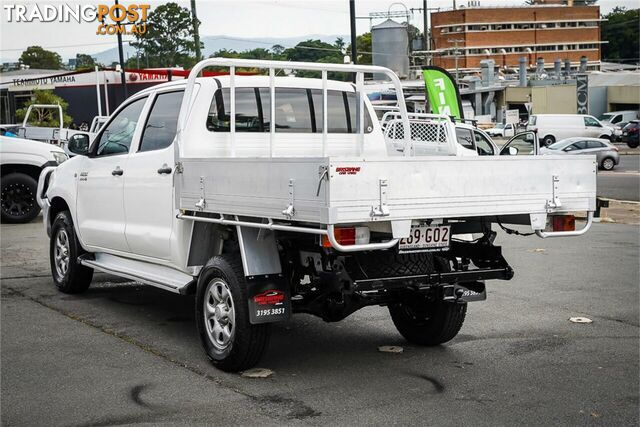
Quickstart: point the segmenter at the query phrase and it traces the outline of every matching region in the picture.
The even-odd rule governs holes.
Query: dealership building
[[[492,59],[498,67],[518,67],[520,57],[527,57],[529,65],[534,65],[539,57],[551,68],[556,59],[569,59],[574,66],[578,65],[582,56],[587,58],[589,69],[597,69],[600,64],[602,43],[600,35],[600,10],[598,6],[575,6],[563,5],[556,2],[539,0],[536,5],[523,7],[469,7],[435,13],[431,13],[433,48],[436,52],[433,59],[433,64],[449,69],[479,69],[481,60]]]

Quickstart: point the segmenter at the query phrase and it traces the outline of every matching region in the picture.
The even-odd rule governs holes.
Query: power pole
[[[454,50],[455,70],[455,74],[456,84],[458,84],[459,78],[459,71],[458,62],[460,54],[460,52],[458,48],[458,43],[464,42],[466,40],[458,39],[448,39],[447,41],[451,43],[454,43]]]
[[[356,23],[355,4],[355,0],[349,0],[350,12],[350,20],[351,42],[351,60],[353,64],[357,64],[357,49],[356,44],[357,40],[356,31]]]
[[[428,2],[427,0],[423,0],[423,25],[424,45],[423,50],[430,50],[429,36],[428,29]]]
[[[197,18],[196,5],[196,0],[191,0],[191,12],[193,21],[194,33],[195,48],[196,62],[200,61],[202,59],[201,56],[200,40],[199,33],[199,22]]]
[[[120,31],[118,31],[117,36],[118,49],[119,55],[119,59],[121,70],[121,83],[123,90],[124,99],[128,99],[128,91],[126,81],[126,77],[124,57],[123,49],[122,36]],[[116,7],[116,17],[120,17],[120,9]],[[115,0],[115,5],[118,5],[118,0]],[[117,24],[120,26],[123,24]]]

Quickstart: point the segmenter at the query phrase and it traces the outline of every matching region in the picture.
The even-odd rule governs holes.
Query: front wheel
[[[50,243],[50,261],[53,280],[59,290],[65,293],[79,293],[84,291],[89,287],[92,280],[93,273],[93,269],[84,266],[79,263],[78,257],[85,252],[82,248],[76,236],[71,216],[67,210],[57,215],[52,225]]]
[[[198,280],[196,303],[196,322],[201,342],[212,364],[224,371],[235,372],[252,367],[259,361],[267,346],[269,335],[269,324],[254,325],[250,323],[247,293],[247,286],[239,253],[213,257],[204,267]]]
[[[603,139],[611,142],[612,140],[612,136],[606,135],[603,135],[599,136],[599,139]]]
[[[614,169],[615,165],[615,163],[613,159],[611,158],[605,158],[601,163],[602,170],[603,169],[609,171]]]
[[[418,345],[435,346],[451,340],[456,336],[464,323],[467,307],[467,303],[456,303],[440,301],[415,301],[390,305],[389,309],[393,323],[402,336],[410,342]]]
[[[0,201],[2,222],[9,223],[27,223],[35,219],[41,210],[36,201],[37,183],[33,177],[23,173],[11,173],[2,177],[1,184],[1,199]]]
[[[547,147],[555,143],[555,139],[552,135],[548,135],[543,138],[543,145]]]

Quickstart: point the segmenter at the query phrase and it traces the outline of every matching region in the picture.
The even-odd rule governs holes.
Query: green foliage
[[[372,37],[370,32],[368,32],[363,34],[356,37],[357,60],[357,64],[368,65],[372,64]],[[349,44],[346,50],[349,55],[351,54],[351,44]]]
[[[194,23],[190,10],[182,7],[175,3],[171,2],[159,6],[149,14],[147,22],[147,31],[142,34],[136,34],[136,41],[130,44],[136,48],[142,51],[143,57],[139,63],[153,67],[168,67],[180,65],[186,68],[192,66],[195,60],[191,53],[195,51],[196,46],[194,40]]]
[[[65,127],[69,126],[73,120],[66,112],[69,104],[62,98],[56,95],[50,90],[35,90],[30,101],[23,108],[16,110],[16,118],[21,122],[24,120],[28,107],[33,104],[49,104],[54,105],[58,104],[62,107],[63,113],[63,123]],[[28,124],[37,127],[59,127],[59,117],[57,109],[50,108],[46,109],[38,108],[33,108],[29,118]]]
[[[20,62],[34,69],[61,69],[62,67],[61,56],[55,52],[46,50],[39,46],[30,46],[20,55]]]
[[[84,54],[77,54],[76,57],[76,64],[75,66],[76,70],[85,69],[89,68],[92,69],[96,66],[96,62],[95,61],[90,55]]]
[[[639,55],[640,47],[639,43],[640,9],[627,10],[623,7],[616,7],[612,12],[603,16],[608,20],[602,23],[601,37],[603,41],[608,41],[608,43],[602,45],[602,56],[603,60],[610,60],[635,63],[640,62]]]

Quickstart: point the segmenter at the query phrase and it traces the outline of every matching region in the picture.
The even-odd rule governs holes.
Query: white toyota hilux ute
[[[43,170],[54,167],[66,160],[67,156],[62,149],[49,144],[16,137],[0,136],[0,158],[1,180],[0,189],[1,193],[0,208],[2,222],[9,223],[24,223],[29,222],[36,218],[40,211],[36,198],[38,179]]]
[[[514,273],[495,244],[494,224],[511,231],[512,223],[527,227],[541,238],[580,235],[589,229],[595,208],[596,171],[595,156],[536,156],[539,149],[535,133],[517,134],[498,155],[473,143],[473,133],[457,139],[456,124],[447,116],[408,114],[403,97],[399,96],[399,112],[379,123],[363,90],[365,73],[384,73],[400,95],[403,87],[394,72],[382,67],[213,58],[197,63],[187,80],[158,85],[131,96],[111,116],[90,145],[86,140],[71,140],[68,148],[78,155],[42,177],[40,199],[50,243],[51,270],[55,284],[62,292],[75,293],[88,289],[95,269],[182,294],[196,294],[195,321],[206,354],[218,368],[232,372],[255,365],[267,346],[270,323],[287,320],[292,313],[312,313],[327,321],[339,321],[364,306],[387,305],[393,323],[407,340],[418,345],[438,345],[454,338],[463,324],[468,302],[486,299],[485,280],[511,279]],[[275,77],[283,69],[317,71],[319,78]],[[328,71],[353,73],[355,84],[327,80]],[[229,76],[198,77],[209,66],[228,67]],[[236,67],[265,69],[267,76],[238,76]],[[571,212],[587,212],[587,223],[577,230]]]

